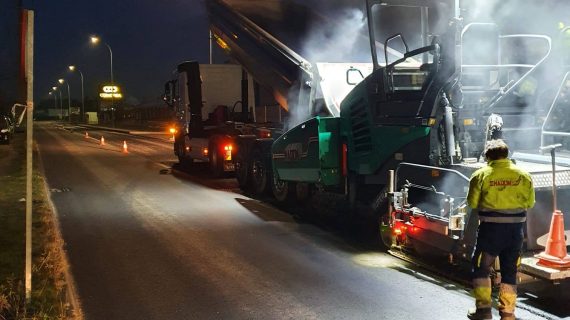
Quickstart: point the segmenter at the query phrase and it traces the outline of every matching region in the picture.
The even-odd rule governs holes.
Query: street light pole
[[[51,91],[50,93],[49,91],[49,95],[53,95],[54,99],[54,110],[58,109],[57,108],[57,94],[56,96],[55,92]]]
[[[59,96],[60,100],[59,98],[60,104],[60,121],[63,121],[63,102],[62,93],[60,89],[59,91]]]
[[[110,55],[110,64],[111,70],[110,68],[111,74],[111,84],[114,85],[113,68],[113,55],[111,47],[105,42],[102,43],[108,48]],[[93,43],[95,45],[100,42],[100,38],[96,36],[92,36],[91,39],[91,43]]]
[[[70,104],[71,99],[70,92],[70,87],[69,82],[64,80],[65,79],[60,79],[58,80],[60,84],[66,83],[67,84],[68,94],[68,122],[71,123],[71,119]]]
[[[113,67],[113,55],[111,47],[105,42],[102,43],[108,48],[110,55],[111,78],[111,85],[114,86]],[[115,115],[114,98],[112,95],[111,100],[112,121],[113,126],[115,126]],[[100,42],[100,38],[96,36],[91,36],[91,43],[95,45],[99,43]]]
[[[107,47],[109,51],[110,55],[110,59],[111,77],[111,84],[114,85],[113,68],[113,54],[110,46],[106,43],[104,43]]]
[[[52,88],[55,94],[54,96],[56,96],[58,92],[59,92],[60,96],[60,121],[62,121],[63,117],[62,100],[61,95],[61,91],[56,90],[59,88],[55,86],[53,87]],[[56,107],[57,109],[57,106]]]
[[[84,115],[85,110],[84,101],[84,77],[82,71],[77,68],[73,65],[71,65],[67,68],[72,72],[76,70],[79,72],[81,80],[81,86],[82,104],[82,108],[80,112],[81,118],[81,122],[83,122],[85,118]]]

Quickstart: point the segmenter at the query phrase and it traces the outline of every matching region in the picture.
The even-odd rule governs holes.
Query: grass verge
[[[0,319],[67,319],[72,318],[72,311],[67,301],[64,273],[67,267],[65,263],[62,241],[58,231],[56,221],[48,201],[44,185],[44,179],[39,170],[37,153],[34,153],[32,243],[33,260],[32,267],[32,297],[29,303],[25,301],[24,278],[25,252],[25,211],[26,161],[25,134],[15,134],[10,146],[0,145]]]

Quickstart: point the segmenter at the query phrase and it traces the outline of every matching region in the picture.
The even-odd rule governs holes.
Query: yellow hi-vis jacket
[[[489,161],[487,166],[476,171],[471,176],[467,201],[469,206],[479,211],[479,217],[481,221],[501,223],[509,223],[524,222],[526,219],[526,210],[533,207],[535,202],[535,194],[530,174],[519,168],[508,159],[501,159],[499,160]]]

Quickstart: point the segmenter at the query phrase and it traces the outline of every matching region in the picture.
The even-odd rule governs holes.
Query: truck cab
[[[178,65],[172,80],[165,83],[164,101],[174,110],[175,129],[174,150],[181,164],[192,165],[195,161],[202,162],[208,162],[212,175],[217,177],[234,170],[232,158],[235,136],[243,133],[244,124],[241,120],[247,120],[247,106],[243,107],[241,83],[242,73],[241,67],[236,65],[201,65],[194,61],[188,61]]]
[[[238,136],[251,136],[265,138],[271,135],[272,130],[264,124],[255,123],[255,114],[249,110],[254,110],[257,95],[253,79],[240,65],[230,64],[200,64],[195,61],[189,61],[179,64],[173,74],[173,78],[165,83],[163,99],[173,110],[174,130],[174,152],[182,165],[190,166],[195,162],[208,162],[211,173],[216,178],[235,171],[236,140]]]

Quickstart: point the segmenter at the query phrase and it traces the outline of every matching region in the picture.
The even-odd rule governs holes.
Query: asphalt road
[[[73,275],[86,319],[426,319],[462,319],[473,302],[466,289],[357,241],[353,242],[340,232],[300,220],[265,203],[240,194],[233,179],[210,180],[200,167],[189,175],[171,170],[175,160],[168,142],[146,136],[142,137],[90,131],[90,138],[86,139],[83,131],[68,131],[48,123],[37,124],[35,134],[53,201],[56,207]],[[544,319],[522,308],[517,314],[524,319]],[[123,140],[128,143],[129,153],[122,153]],[[101,146],[97,140],[105,134],[106,146]]]

